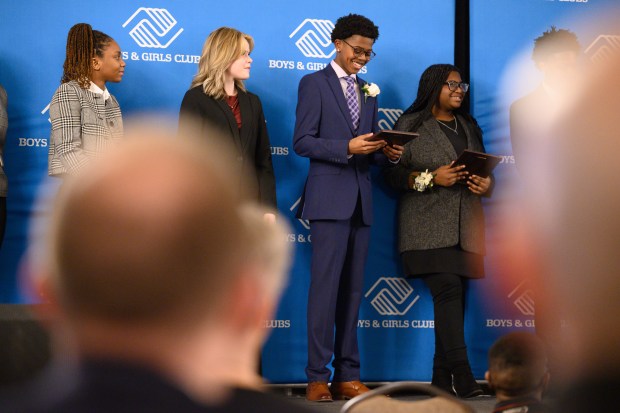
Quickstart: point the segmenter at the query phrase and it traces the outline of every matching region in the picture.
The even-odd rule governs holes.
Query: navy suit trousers
[[[360,364],[357,335],[357,326],[359,315],[359,308],[363,292],[364,269],[368,251],[370,227],[362,223],[360,203],[358,198],[358,205],[352,218],[347,220],[311,220],[312,249],[311,280],[309,291],[307,316],[308,330],[308,364],[305,371],[309,382],[320,381],[328,382],[331,374],[327,366],[333,355],[334,382],[360,380]]]

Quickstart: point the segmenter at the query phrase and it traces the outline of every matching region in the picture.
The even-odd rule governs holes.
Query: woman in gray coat
[[[469,278],[480,278],[484,276],[483,257],[485,253],[484,236],[484,220],[480,197],[488,193],[492,179],[469,175],[459,166],[453,166],[453,162],[464,149],[484,152],[480,128],[470,115],[459,110],[469,86],[462,81],[458,68],[451,64],[430,65],[421,76],[416,101],[398,120],[394,130],[418,132],[420,136],[406,145],[400,163],[385,169],[386,180],[393,187],[401,191],[399,210],[399,249],[407,276],[422,278],[433,296],[435,319],[435,351],[432,384],[463,397],[473,397],[483,393],[473,376],[467,356],[463,327],[464,285]]]

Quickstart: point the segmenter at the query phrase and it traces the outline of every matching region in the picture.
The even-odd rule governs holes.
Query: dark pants
[[[370,227],[363,224],[361,218],[361,211],[359,206],[350,220],[311,220],[312,249],[311,280],[309,291],[307,317],[308,327],[308,364],[305,371],[309,382],[320,381],[329,382],[330,372],[327,367],[333,355],[334,381],[348,381],[359,380],[360,363],[357,336],[357,328],[359,308],[363,292],[363,284],[364,268],[368,250]]]
[[[424,277],[423,280],[430,290],[433,298],[435,326],[435,348],[434,367],[453,369],[457,365],[468,364],[467,353],[464,334],[464,308],[465,278],[455,274],[447,273],[435,273]]]

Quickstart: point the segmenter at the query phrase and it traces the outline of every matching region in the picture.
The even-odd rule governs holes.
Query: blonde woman
[[[218,136],[229,139],[237,151],[237,161],[245,176],[255,177],[256,198],[264,204],[276,208],[275,178],[272,165],[269,139],[261,102],[258,96],[246,90],[243,81],[249,78],[252,59],[250,55],[254,45],[253,37],[232,28],[221,27],[210,34],[205,42],[199,64],[199,69],[183,99],[180,110],[180,122],[179,129],[183,132],[192,127],[198,127],[197,133],[206,140]],[[267,219],[276,218],[271,213]]]

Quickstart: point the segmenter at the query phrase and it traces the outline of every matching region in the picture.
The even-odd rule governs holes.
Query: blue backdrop
[[[222,1],[179,0],[174,2],[147,0],[111,0],[106,2],[77,0],[16,2],[0,0],[0,80],[9,94],[9,128],[5,152],[6,172],[9,177],[8,224],[4,245],[0,253],[0,302],[22,302],[27,299],[19,290],[18,266],[26,245],[29,218],[34,211],[33,200],[38,187],[46,178],[49,129],[47,106],[60,81],[67,30],[76,22],[86,22],[116,39],[123,51],[127,66],[122,84],[109,84],[125,115],[156,111],[175,118],[183,95],[188,88],[206,36],[217,27],[228,25],[253,35],[256,44],[248,89],[261,96],[270,133],[281,215],[289,218],[293,227],[288,239],[296,248],[289,284],[275,318],[266,322],[273,333],[263,352],[263,367],[266,378],[277,383],[305,382],[306,351],[306,306],[311,248],[308,224],[294,217],[308,167],[307,160],[296,156],[291,147],[297,86],[301,76],[324,67],[334,55],[328,35],[338,17],[353,12],[368,16],[380,27],[380,36],[374,48],[378,54],[361,76],[380,86],[380,127],[389,128],[414,99],[420,74],[429,64],[454,61],[454,0],[396,0],[389,2],[334,2],[323,0],[309,2],[237,0],[234,11]],[[368,381],[429,380],[433,353],[432,297],[420,281],[403,280],[395,245],[396,194],[385,186],[374,170],[376,221],[373,227],[359,327],[363,379]],[[474,113],[483,126],[488,152],[504,155],[506,162],[498,172],[500,178],[511,173],[510,147],[506,130],[495,125],[495,120],[507,116],[507,107],[497,107],[496,92],[503,70],[520,48],[531,46],[531,40],[566,13],[584,13],[592,9],[591,4],[526,0],[472,0],[472,92]],[[502,275],[494,271],[492,203],[489,222],[489,268],[487,280],[473,282],[469,295],[466,328],[472,364],[476,376],[481,378],[486,368],[486,352],[493,339],[510,329],[532,327],[532,300],[526,285],[514,285],[508,291],[495,281]]]

